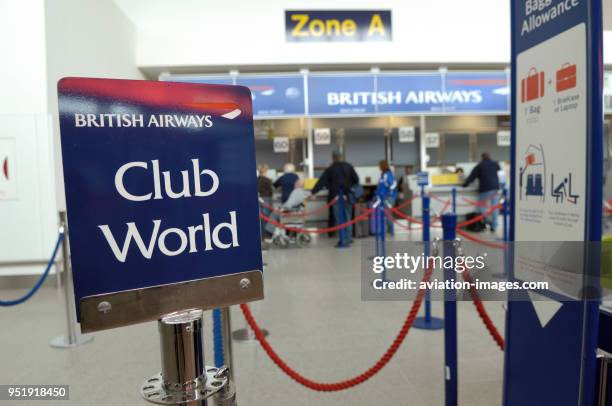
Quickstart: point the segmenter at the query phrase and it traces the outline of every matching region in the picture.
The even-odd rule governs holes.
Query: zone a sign
[[[285,10],[285,17],[286,42],[343,42],[392,41],[391,10]]]
[[[251,98],[250,91],[246,87],[100,79],[66,78],[58,83],[61,136],[70,246],[75,288],[75,297],[83,331],[91,331],[155,319],[166,313],[189,308],[207,308],[253,300],[262,297],[261,260]],[[113,311],[103,313],[94,310],[103,302],[109,302]],[[248,289],[240,288],[240,280],[249,279]]]

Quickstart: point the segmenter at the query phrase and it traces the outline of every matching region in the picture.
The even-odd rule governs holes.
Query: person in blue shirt
[[[479,208],[481,213],[487,211],[489,207],[497,204],[499,200],[498,192],[500,185],[499,186],[498,172],[501,169],[499,164],[491,159],[489,153],[483,152],[481,155],[481,161],[473,169],[468,177],[464,182],[463,187],[466,187],[478,178],[479,184],[479,201],[487,203]],[[498,221],[498,211],[494,210],[486,219],[486,223],[489,224],[491,232],[495,232]]]
[[[285,203],[289,197],[294,188],[294,186],[299,177],[295,172],[295,167],[292,163],[288,163],[284,165],[284,174],[275,181],[273,185],[276,188],[281,188],[281,203]]]
[[[383,204],[385,208],[390,208],[394,206],[397,198],[397,183],[394,175],[390,168],[389,163],[385,160],[381,160],[379,163],[379,167],[381,171],[381,175],[375,194],[375,203]],[[394,226],[391,220],[385,216],[388,232],[392,235],[394,234]]]

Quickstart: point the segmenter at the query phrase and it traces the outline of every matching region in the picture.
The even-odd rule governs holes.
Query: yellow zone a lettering
[[[372,17],[369,27],[367,35],[370,36],[376,35],[385,36],[386,34],[385,28],[380,15],[375,13]]]
[[[325,36],[329,37],[334,36],[342,36],[351,37],[355,35],[357,30],[357,23],[352,19],[345,19],[341,21],[338,19],[328,19],[324,20],[316,18],[311,20],[309,14],[293,14],[291,17],[291,21],[297,22],[296,23],[292,30],[291,35],[294,37],[320,37]],[[370,29],[378,30],[377,25],[372,29],[372,23]],[[379,24],[383,24],[381,20]],[[384,26],[383,28],[383,36],[384,34]]]

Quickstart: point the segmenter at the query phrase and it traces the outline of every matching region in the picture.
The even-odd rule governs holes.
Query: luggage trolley
[[[290,246],[304,247],[309,245],[312,239],[309,234],[302,232],[290,231],[277,226],[272,237],[272,243],[276,246],[282,248],[287,248]],[[283,210],[282,214],[280,218],[282,224],[287,227],[294,228],[304,228],[305,222],[303,214],[304,212],[304,206],[303,204],[296,208],[288,210]]]

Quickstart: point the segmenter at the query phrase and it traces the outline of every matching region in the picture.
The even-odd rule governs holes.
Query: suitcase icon
[[[522,86],[521,99],[522,103],[530,101],[535,100],[544,96],[544,89],[545,83],[544,72],[538,72],[537,69],[532,67],[529,71],[527,78],[522,79]]]
[[[577,68],[575,64],[571,65],[569,63],[565,63],[556,73],[556,91],[560,92],[571,89],[576,87],[577,81]]]

